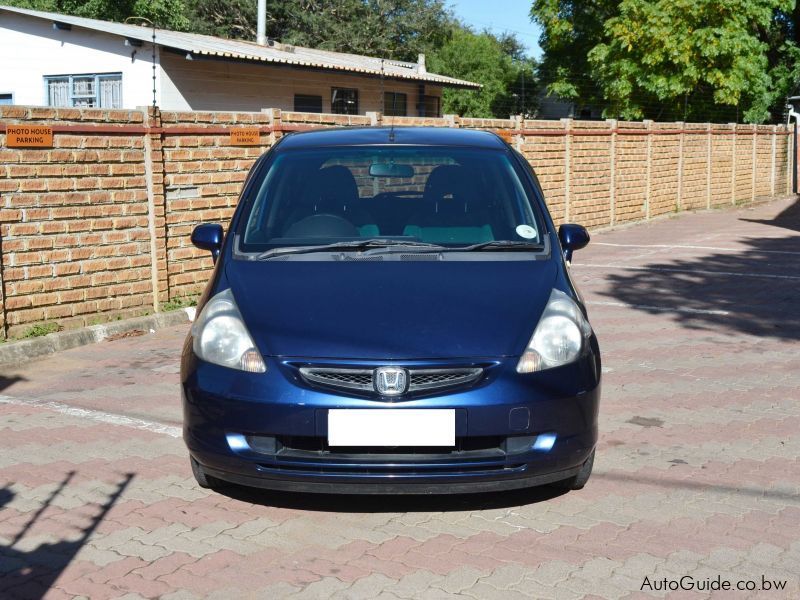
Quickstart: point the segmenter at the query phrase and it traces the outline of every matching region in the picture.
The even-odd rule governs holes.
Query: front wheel
[[[569,490],[580,490],[585,486],[589,479],[592,472],[595,455],[595,451],[594,449],[577,474],[558,483],[559,487]]]

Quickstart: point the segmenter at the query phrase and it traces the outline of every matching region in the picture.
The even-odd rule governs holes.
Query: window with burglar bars
[[[111,73],[109,74],[66,75],[54,76],[46,76],[45,80],[48,106],[59,107],[77,107],[122,108],[122,73]]]
[[[384,114],[387,116],[407,116],[407,94],[395,92],[385,92],[384,97]]]
[[[338,114],[355,115],[359,114],[358,93],[358,89],[342,88],[332,88],[331,107],[331,113]]]

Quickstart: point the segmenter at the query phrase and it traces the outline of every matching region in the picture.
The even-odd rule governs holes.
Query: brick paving
[[[387,598],[634,598],[666,595],[642,588],[643,583],[691,577],[756,582],[756,591],[717,592],[714,597],[798,597],[800,593],[800,361],[800,203],[782,200],[752,208],[693,214],[596,235],[590,247],[578,254],[572,271],[587,301],[602,346],[605,372],[600,441],[594,476],[584,490],[565,494],[546,488],[502,494],[430,498],[305,496],[230,488],[223,495],[198,489],[190,474],[186,452],[179,437],[178,358],[186,327],[78,348],[0,374],[0,598]],[[761,591],[762,578],[787,581],[783,591]],[[672,593],[676,597],[708,597],[708,592]]]

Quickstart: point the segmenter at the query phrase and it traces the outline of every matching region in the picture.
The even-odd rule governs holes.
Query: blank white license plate
[[[455,446],[455,409],[331,409],[328,413],[328,445],[333,446]]]

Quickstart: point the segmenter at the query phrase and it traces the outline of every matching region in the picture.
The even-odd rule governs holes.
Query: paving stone
[[[329,597],[337,599],[339,598],[349,600],[370,600],[386,590],[387,587],[396,581],[379,574],[373,574],[357,580],[349,587],[336,592]]]
[[[437,499],[296,497],[231,488],[221,493],[198,489],[190,473],[184,442],[166,435],[77,417],[41,405],[50,402],[143,419],[180,424],[177,366],[187,327],[165,328],[154,334],[73,349],[0,372],[10,382],[0,398],[0,546],[0,571],[8,598],[164,598],[168,600],[292,598],[397,599],[633,598],[664,597],[641,592],[644,578],[765,577],[788,580],[788,588],[774,597],[800,598],[800,539],[799,524],[800,390],[800,309],[795,301],[800,265],[780,253],[800,248],[792,201],[778,201],[749,208],[699,213],[593,235],[593,243],[576,255],[571,271],[583,294],[603,351],[604,375],[597,460],[592,478],[583,490],[560,495],[543,491]],[[128,472],[134,475],[119,497],[114,496]]]
[[[399,580],[385,588],[388,592],[392,593],[402,598],[416,598],[424,590],[433,588],[440,589],[440,586],[436,585],[443,580],[443,576],[424,570],[417,570],[404,576]]]

